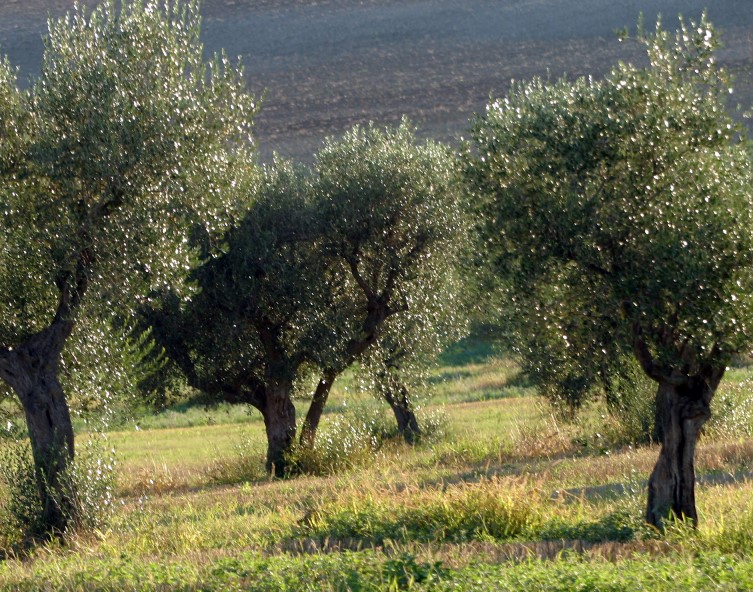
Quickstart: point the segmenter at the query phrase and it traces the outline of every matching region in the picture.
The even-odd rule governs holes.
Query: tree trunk
[[[268,444],[266,464],[267,471],[277,477],[285,477],[288,473],[290,461],[290,453],[296,436],[296,411],[291,398],[292,384],[288,380],[271,384],[266,390],[265,404],[262,412],[265,424]]]
[[[662,436],[662,446],[659,458],[651,475],[648,486],[647,522],[662,530],[664,520],[671,514],[680,519],[689,519],[696,525],[698,519],[695,502],[695,484],[694,457],[696,445],[702,426],[710,417],[710,402],[714,391],[701,377],[690,377],[678,384],[660,381],[657,398],[657,418]]]
[[[315,391],[301,430],[300,439],[300,445],[305,448],[311,449],[314,445],[316,433],[332,386],[337,374],[334,370],[328,370],[320,380]]]
[[[63,534],[70,516],[70,492],[63,487],[60,478],[74,456],[74,434],[68,405],[57,375],[60,357],[65,341],[70,334],[73,324],[68,321],[56,321],[48,328],[30,338],[19,347],[0,353],[0,375],[15,391],[23,407],[28,428],[39,493],[43,511],[42,519],[46,532],[39,534],[50,535]]]
[[[386,392],[384,396],[385,399],[391,407],[396,419],[398,427],[398,432],[408,444],[414,444],[420,436],[421,432],[418,423],[417,419],[406,388],[401,385],[396,392],[391,390]]]

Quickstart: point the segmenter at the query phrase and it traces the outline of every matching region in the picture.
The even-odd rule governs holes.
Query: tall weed
[[[373,406],[357,406],[357,408],[351,408],[344,414],[336,416],[320,431],[312,447],[297,447],[292,454],[293,463],[301,473],[316,475],[328,475],[365,466],[373,463],[383,444],[392,435],[392,429],[384,413]]]
[[[229,456],[219,453],[206,470],[206,474],[212,482],[219,484],[230,485],[261,480],[266,477],[264,450],[259,447],[257,442],[245,435],[235,447],[233,455]]]

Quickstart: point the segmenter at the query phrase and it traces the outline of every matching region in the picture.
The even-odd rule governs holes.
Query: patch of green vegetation
[[[450,346],[443,352],[439,358],[439,364],[443,366],[465,366],[473,364],[482,364],[500,357],[500,348],[493,340],[481,338],[477,335],[471,334]]]
[[[265,437],[261,419],[250,415],[231,423],[197,421],[216,412],[197,405],[185,407],[185,416],[196,419],[194,427],[176,427],[177,418],[164,424],[140,422],[139,427],[109,434],[107,443],[118,451],[120,472],[110,527],[73,540],[64,548],[51,544],[23,560],[8,559],[0,565],[0,590],[367,590],[704,590],[717,577],[723,590],[743,590],[752,583],[749,549],[753,547],[753,485],[744,481],[720,485],[699,485],[697,492],[702,520],[698,530],[672,524],[663,541],[643,525],[644,481],[656,459],[656,448],[615,446],[604,408],[588,409],[580,421],[567,425],[557,421],[539,397],[517,397],[469,403],[468,385],[492,373],[503,387],[516,376],[517,366],[509,360],[490,358],[484,363],[457,367],[459,379],[446,383],[446,404],[425,408],[426,413],[442,412],[444,429],[433,438],[410,447],[390,435],[394,420],[384,404],[348,383],[335,392],[331,412],[323,415],[320,436],[322,470],[284,480],[271,480],[264,472]],[[701,442],[697,474],[729,475],[751,465],[753,444],[749,439],[731,439],[721,432]],[[361,455],[356,444],[379,439],[378,451]],[[349,422],[355,417],[369,429],[354,429]]]
[[[234,405],[223,403],[208,405],[201,401],[192,401],[188,400],[155,413],[150,413],[145,410],[139,413],[135,413],[132,423],[142,429],[161,429],[210,425],[249,423],[260,423],[262,418],[256,410],[247,405]]]
[[[555,561],[529,561],[518,564],[477,564],[452,572],[434,590],[495,591],[513,591],[570,592],[574,590],[606,592],[623,592],[627,590],[649,590],[659,592],[698,590],[715,590],[738,591],[750,590],[753,585],[753,562],[748,558],[731,557],[718,554],[705,554],[695,557],[691,555],[667,558],[644,556],[618,562],[590,561],[566,555]]]
[[[699,590],[747,591],[753,587],[753,561],[748,557],[730,556],[717,553],[685,554],[669,557],[654,557],[643,555],[615,562],[565,554],[553,561],[531,559],[518,563],[469,563],[451,568],[440,561],[423,559],[409,552],[390,554],[374,551],[346,552],[341,553],[302,555],[281,554],[274,557],[265,557],[250,553],[221,556],[204,562],[172,561],[163,562],[138,560],[125,554],[114,560],[96,560],[84,566],[71,558],[38,564],[8,579],[8,565],[0,568],[3,590],[29,591],[60,590],[180,590],[184,591],[249,590],[264,592],[320,591],[387,592],[403,590],[464,591],[515,591],[570,592],[574,590],[603,592],[633,590],[664,592]]]
[[[496,487],[466,485],[422,494],[406,500],[380,500],[370,496],[358,499],[349,505],[326,506],[309,511],[302,522],[298,536],[312,537],[321,541],[326,539],[353,540],[366,545],[384,545],[387,541],[410,542],[449,542],[510,540],[525,532],[536,519],[533,504],[525,498],[506,495]]]

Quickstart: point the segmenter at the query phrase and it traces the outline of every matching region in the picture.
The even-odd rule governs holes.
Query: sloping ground
[[[230,56],[242,56],[251,89],[264,97],[263,109],[257,120],[257,137],[262,155],[266,160],[273,150],[306,160],[324,135],[338,133],[358,122],[394,123],[407,113],[424,134],[447,140],[467,131],[469,117],[483,108],[490,94],[503,94],[513,79],[603,74],[617,59],[640,59],[636,45],[618,43],[614,30],[635,24],[641,11],[650,27],[661,12],[667,28],[675,29],[678,12],[696,20],[707,3],[711,20],[722,30],[725,47],[719,58],[738,76],[738,92],[734,98],[748,108],[753,105],[753,11],[749,3],[736,0],[634,0],[618,3],[594,0],[204,0],[204,41],[209,52],[225,48]],[[23,81],[38,70],[47,11],[56,16],[73,5],[73,0],[4,0],[0,5],[0,50],[20,67]]]

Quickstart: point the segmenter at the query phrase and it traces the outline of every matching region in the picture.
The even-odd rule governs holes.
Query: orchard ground
[[[753,483],[748,480],[753,452],[753,406],[743,403],[750,390],[750,371],[745,367],[732,370],[715,403],[718,420],[709,427],[698,453],[700,527],[696,532],[678,523],[661,537],[642,523],[646,481],[659,449],[629,445],[622,425],[597,404],[573,424],[556,421],[548,407],[526,385],[514,362],[477,345],[446,357],[434,376],[435,390],[420,414],[434,428],[423,442],[412,448],[389,434],[392,419],[386,406],[349,380],[342,381],[323,420],[320,448],[333,464],[319,466],[320,474],[271,481],[263,473],[265,444],[260,414],[242,408],[181,406],[128,423],[106,437],[119,459],[111,527],[58,545],[39,547],[30,558],[9,556],[0,565],[0,590],[50,590],[394,590],[398,589],[601,590],[747,590],[753,586]],[[89,436],[80,429],[79,444]]]

